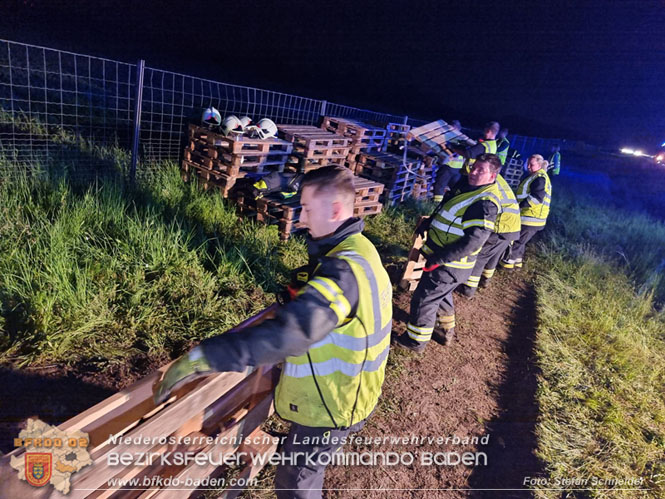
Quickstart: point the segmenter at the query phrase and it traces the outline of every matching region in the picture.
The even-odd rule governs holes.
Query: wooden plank
[[[195,452],[211,456],[218,461],[220,455],[230,455],[242,446],[238,443],[257,429],[272,413],[272,390],[263,394],[261,399],[248,410],[239,415],[237,422],[224,428],[216,435],[198,434],[205,437],[211,436],[218,439],[220,443],[214,443],[207,445],[203,444],[189,448],[177,449],[184,452]],[[209,463],[200,466],[195,463],[188,465],[180,465],[162,466],[158,464],[146,468],[138,478],[145,476],[177,477],[184,484],[188,479],[195,480],[202,479],[225,467]],[[136,497],[176,498],[191,495],[179,488],[147,491],[134,491],[122,499],[130,499]],[[195,432],[190,436],[197,436]]]
[[[414,232],[412,248],[409,253],[407,263],[399,285],[401,289],[410,290],[415,289],[418,281],[422,275],[422,268],[424,267],[426,260],[424,256],[419,252],[423,245],[426,239]],[[417,227],[428,217],[421,217],[418,222]]]
[[[438,155],[444,156],[448,157],[451,153],[446,144],[452,141],[462,142],[471,145],[475,145],[474,141],[442,120],[438,120],[409,131],[406,136],[407,140],[419,142],[425,150],[430,150]]]
[[[143,439],[159,438],[170,435],[177,430],[181,424],[198,414],[202,407],[206,407],[214,402],[230,390],[239,382],[250,374],[253,370],[248,369],[240,373],[215,373],[203,380],[195,391],[188,393],[138,427],[128,433],[128,437],[139,437]],[[108,454],[112,451],[120,454],[125,452],[134,453],[148,452],[152,447],[149,443],[121,443],[110,449],[103,449],[99,452],[94,450],[91,454],[94,463],[72,477],[72,498],[84,498],[88,492],[81,489],[98,489],[117,474],[117,470],[108,464],[107,460]]]

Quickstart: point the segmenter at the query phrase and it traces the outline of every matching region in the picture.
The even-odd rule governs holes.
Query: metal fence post
[[[408,119],[409,119],[408,115],[405,115],[403,120],[403,124],[406,125],[408,124]]]
[[[321,103],[320,115],[323,116],[327,115],[326,114],[327,101],[326,100],[322,100]]]
[[[131,184],[135,184],[136,170],[138,159],[140,133],[141,113],[142,105],[143,85],[145,64],[145,60],[139,60],[137,65],[135,109],[134,122],[134,130],[130,171],[129,178]]]

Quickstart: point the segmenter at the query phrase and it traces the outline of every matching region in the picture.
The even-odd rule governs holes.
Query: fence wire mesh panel
[[[3,170],[13,171],[62,170],[81,176],[121,173],[127,167],[134,109],[134,66],[121,62],[24,44],[0,40],[0,157]]]
[[[404,116],[395,115],[377,112],[333,103],[326,103],[325,115],[334,117],[354,119],[373,125],[382,127],[389,123],[403,123],[405,118]]]
[[[550,157],[553,145],[561,145],[563,140],[557,139],[551,139],[526,136],[510,135],[508,137],[511,143],[511,147],[519,151],[523,159],[527,160],[529,156],[533,154],[539,154],[546,159]]]
[[[223,118],[230,115],[248,116],[256,123],[262,118],[268,118],[279,124],[319,125],[322,101],[298,96],[254,88],[227,84],[151,68],[145,68],[141,124],[141,143],[144,166],[153,165],[164,160],[178,160],[181,153],[188,123],[200,123],[203,110],[210,106],[217,108]]]
[[[62,170],[74,177],[83,177],[127,173],[130,164],[137,94],[137,65],[0,39],[0,169],[6,172]],[[406,123],[414,127],[424,125],[426,121],[272,91],[223,83],[147,67],[143,74],[139,144],[140,158],[139,175],[154,172],[154,166],[165,160],[178,161],[184,148],[188,123],[200,123],[202,111],[211,105],[217,108],[222,116],[248,116],[255,122],[262,118],[269,118],[278,124],[320,125],[322,115],[354,119],[382,127],[389,123]],[[546,156],[558,140],[518,136],[510,136],[511,145],[525,156],[536,152]]]

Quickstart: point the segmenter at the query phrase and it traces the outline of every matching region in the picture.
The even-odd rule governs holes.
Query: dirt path
[[[336,466],[329,468],[325,484],[330,497],[455,497],[527,497],[522,484],[524,477],[536,475],[541,467],[533,454],[535,440],[532,433],[537,412],[534,400],[536,381],[532,356],[535,327],[534,291],[523,274],[497,274],[491,287],[480,291],[472,301],[456,296],[459,341],[450,347],[444,347],[432,342],[422,357],[398,351],[392,352],[380,408],[358,435],[362,437],[424,437],[423,443],[374,445],[361,443],[347,446],[345,451],[389,451],[415,456],[415,462],[409,466]],[[0,399],[12,402],[3,406],[3,422],[0,426],[0,449],[5,452],[12,449],[12,440],[27,417],[37,414],[47,422],[58,423],[69,418],[154,369],[158,365],[138,359],[130,367],[124,366],[102,373],[96,371],[63,373],[61,369],[29,371],[0,371]],[[420,455],[428,452],[486,453],[487,466],[443,465],[420,465]],[[395,296],[394,331],[404,332],[411,293],[400,293]],[[452,441],[447,444],[428,443],[427,438],[466,438],[490,435],[487,445]],[[481,489],[521,489],[500,493]]]
[[[355,466],[336,466],[330,469],[325,483],[331,497],[350,497],[361,494],[367,497],[529,497],[522,484],[525,476],[537,475],[541,467],[533,453],[535,442],[533,431],[537,410],[534,400],[536,381],[532,357],[535,326],[534,291],[523,274],[498,274],[490,288],[481,290],[472,301],[456,296],[458,331],[458,342],[447,348],[432,342],[421,357],[409,353],[391,352],[392,358],[379,412],[372,417],[359,436],[365,437],[406,436],[426,437],[423,443],[351,445],[345,451],[391,451],[415,456],[413,465]],[[427,453],[485,453],[487,465],[467,466],[459,464],[425,466],[419,459]],[[395,297],[394,330],[404,332],[411,293],[401,293]],[[450,443],[442,445],[427,441],[427,437],[451,437]],[[466,437],[488,437],[486,444],[465,442]],[[340,489],[393,489],[389,491],[349,491]],[[520,489],[499,492],[486,489]],[[453,436],[462,439],[460,443],[453,441]]]

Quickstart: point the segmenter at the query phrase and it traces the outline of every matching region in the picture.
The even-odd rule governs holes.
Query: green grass
[[[131,191],[110,182],[82,189],[57,181],[21,178],[0,184],[0,293],[1,313],[0,360],[25,365],[88,362],[105,363],[124,362],[136,355],[178,355],[193,341],[222,332],[268,304],[291,268],[305,261],[304,242],[298,238],[280,245],[276,228],[239,221],[234,211],[216,195],[206,194],[180,180],[177,168],[171,164],[147,186]]]
[[[662,263],[665,258],[665,225],[645,215],[625,213],[568,190],[560,189],[554,205],[554,216],[546,238],[531,255],[538,265],[537,290],[538,331],[536,345],[540,372],[537,396],[540,412],[537,428],[538,454],[551,478],[589,478],[614,479],[642,477],[651,497],[662,497],[665,493],[665,315],[661,308],[665,292]],[[638,491],[591,491],[585,497],[637,497]],[[544,497],[560,497],[560,493],[540,490],[537,495]]]

